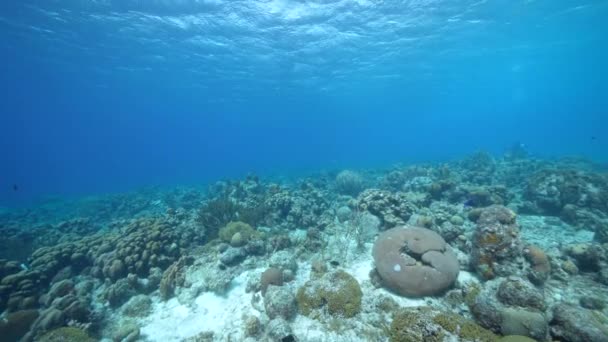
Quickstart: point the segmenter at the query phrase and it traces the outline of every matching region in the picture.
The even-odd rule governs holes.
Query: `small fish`
[[[594,141],[596,140],[596,137],[595,136],[591,136],[591,140]]]
[[[15,192],[19,190],[18,185],[17,184],[13,184],[12,188]]]

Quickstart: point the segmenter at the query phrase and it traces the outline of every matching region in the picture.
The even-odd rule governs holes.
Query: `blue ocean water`
[[[556,1],[411,0],[407,1],[344,0],[324,1],[122,0],[2,1],[0,7],[0,150],[2,154],[0,205],[14,206],[50,195],[64,196],[126,191],[142,186],[192,184],[247,174],[296,174],[319,169],[382,166],[397,162],[450,160],[482,149],[498,155],[515,142],[524,143],[532,154],[544,156],[580,155],[605,163],[608,143],[606,39],[608,3],[600,0]]]

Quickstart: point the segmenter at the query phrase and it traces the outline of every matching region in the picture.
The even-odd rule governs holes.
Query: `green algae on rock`
[[[314,310],[319,309],[326,305],[329,314],[347,317],[352,317],[358,314],[361,309],[362,292],[359,284],[353,276],[341,270],[327,273],[318,279],[310,280],[298,289],[296,297],[299,309],[305,316],[312,316]]]
[[[533,339],[525,336],[517,335],[507,335],[509,336],[504,336],[499,339],[498,342],[535,342],[537,341]]]
[[[510,209],[506,207],[498,205],[493,205],[481,210],[480,216],[477,220],[477,226],[473,234],[472,265],[480,276],[486,280],[491,279],[497,276],[503,276],[517,273],[512,271],[518,267],[515,264],[516,258],[522,255],[521,242],[519,236],[519,230],[516,220],[516,214]]]
[[[73,327],[62,327],[50,331],[41,336],[38,342],[94,342],[98,340],[92,338],[84,331],[80,329]]]
[[[230,222],[219,230],[219,237],[225,242],[230,242],[234,238],[235,234],[240,234],[240,238],[244,243],[252,239],[261,237],[261,233],[257,231],[247,223],[239,221]]]
[[[435,342],[442,342],[448,339],[466,342],[493,342],[498,341],[498,336],[488,330],[483,328],[472,321],[453,313],[447,313],[428,307],[415,307],[403,309],[395,314],[389,330],[389,342],[416,342],[420,341]]]

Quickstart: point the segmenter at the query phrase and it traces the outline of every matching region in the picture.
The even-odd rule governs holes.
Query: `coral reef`
[[[277,317],[281,317],[286,320],[289,320],[295,317],[297,310],[295,296],[290,287],[284,286],[280,286],[270,285],[265,292],[264,297],[264,305],[266,314],[272,319]]]
[[[530,280],[534,283],[540,285],[544,283],[550,275],[551,271],[551,264],[549,258],[543,250],[537,246],[533,245],[528,245],[523,249],[523,253],[526,258],[531,265],[531,267],[527,275]]]
[[[437,164],[397,165],[381,170],[322,172],[303,178],[262,179],[252,174],[242,179],[217,182],[202,190],[194,187],[146,188],[135,192],[70,200],[54,200],[31,207],[0,211],[0,339],[9,341],[110,340],[248,341],[456,341],[608,341],[606,310],[608,306],[608,186],[606,171],[580,159],[537,160],[514,146],[503,158],[480,152],[456,161]]]
[[[604,213],[608,212],[608,195],[605,190],[608,189],[608,180],[604,175],[577,170],[560,169],[562,170],[546,169],[538,172],[532,176],[528,182],[524,195],[531,203],[536,211],[551,215],[560,215],[566,205],[570,205],[583,208],[590,210],[596,209]]]
[[[229,242],[234,246],[235,244],[233,240],[240,240],[236,247],[240,247],[240,245],[246,244],[250,240],[256,238],[260,238],[261,234],[253,229],[249,224],[242,222],[238,221],[230,222],[219,230],[219,236],[224,242]],[[236,235],[238,235],[238,239],[234,239]]]
[[[72,327],[61,327],[48,332],[41,336],[39,340],[41,342],[62,342],[66,341],[75,342],[92,342],[97,341],[89,336],[86,332],[80,329]]]
[[[22,310],[10,313],[0,320],[0,335],[4,341],[17,341],[28,332],[33,322],[38,318],[39,314],[37,310],[29,309],[31,310]]]
[[[270,267],[262,273],[261,278],[261,284],[260,288],[263,296],[264,295],[268,286],[272,285],[279,286],[283,285],[283,272],[279,269],[274,267]]]
[[[208,238],[213,238],[217,236],[221,227],[223,227],[230,222],[238,219],[238,215],[239,207],[226,196],[225,196],[207,201],[204,205],[199,208],[197,218],[197,222],[203,227]]]
[[[320,309],[326,305],[329,315],[337,315],[345,317],[352,317],[358,314],[361,309],[361,304],[362,292],[359,284],[356,279],[344,271],[340,270],[324,274],[321,278],[310,280],[297,290],[297,301],[299,310],[305,315],[314,315],[315,310]]]
[[[288,322],[281,318],[275,318],[269,322],[267,326],[267,330],[266,334],[270,339],[272,341],[296,341],[292,334],[292,330]]]
[[[497,276],[502,276],[516,273],[512,268],[517,266],[513,264],[522,252],[521,242],[519,240],[519,231],[516,221],[516,216],[513,211],[503,206],[494,205],[481,210],[473,236],[472,262],[475,269],[479,275],[485,279],[491,279]]]
[[[543,341],[547,339],[549,328],[548,315],[545,311],[547,307],[544,297],[532,284],[521,278],[513,277],[509,278],[499,278],[486,283],[483,289],[471,294],[467,301],[471,311],[479,324],[485,328],[504,335],[522,335]]]
[[[406,296],[419,296],[436,295],[449,288],[457,278],[459,271],[459,266],[457,258],[445,241],[436,233],[428,229],[413,227],[397,227],[383,232],[374,244],[373,255],[377,271],[384,284],[396,293]]]
[[[389,335],[389,341],[394,342],[411,342],[420,341],[439,342],[449,340],[492,342],[497,341],[498,337],[490,331],[483,328],[473,322],[462,317],[456,314],[442,312],[438,310],[428,307],[405,308],[394,315],[390,328]]]
[[[555,307],[553,311],[553,318],[551,322],[551,331],[552,335],[563,340],[575,342],[592,341],[608,341],[608,317],[604,314],[598,311],[593,311],[575,307],[571,305],[561,304]]]
[[[316,188],[311,184],[307,182],[300,185],[300,187],[291,191],[284,189],[278,189],[270,193],[265,203],[270,209],[270,221],[280,226],[288,229],[301,228],[308,228],[323,229],[332,222],[333,213],[330,209],[329,201],[325,192]]]
[[[381,219],[382,225],[386,228],[391,228],[396,226],[405,224],[411,216],[417,209],[415,205],[410,202],[407,194],[400,192],[394,193],[376,189],[367,189],[360,194],[357,199],[355,205],[360,211],[367,211],[372,214]]]
[[[528,181],[524,194],[526,200],[523,210],[534,213],[548,215],[558,216],[565,221],[578,226],[589,228],[596,232],[596,239],[600,242],[605,242],[608,235],[608,177],[604,174],[583,170],[565,169],[543,169],[534,174]]]
[[[337,190],[339,193],[348,195],[355,196],[364,188],[363,179],[358,173],[350,170],[344,170],[337,175],[335,181]]]
[[[184,272],[186,267],[192,264],[194,260],[191,256],[186,256],[181,258],[165,270],[160,281],[159,288],[160,294],[162,299],[166,300],[173,296],[176,287],[182,285],[185,280]]]

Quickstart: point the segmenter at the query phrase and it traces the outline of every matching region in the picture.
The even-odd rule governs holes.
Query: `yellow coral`
[[[485,245],[496,245],[500,243],[501,242],[501,238],[495,233],[486,233],[488,234],[483,234],[479,240],[480,244]]]
[[[483,328],[474,322],[466,319],[456,314],[448,313],[440,313],[433,318],[433,321],[449,332],[460,337],[461,339],[479,342],[493,342],[498,340],[498,338],[495,334],[488,330]]]
[[[235,221],[229,223],[223,227],[219,231],[219,236],[222,240],[226,242],[230,242],[232,238],[236,233],[240,233],[241,237],[244,241],[248,241],[251,239],[260,238],[262,235],[248,224],[240,221]]]
[[[436,334],[428,335],[424,333],[426,328],[427,322],[424,318],[426,313],[432,309],[425,307],[421,307],[419,308],[413,308],[402,310],[395,315],[391,324],[389,332],[389,342],[417,342],[421,341],[432,342],[440,342],[444,340],[445,335],[441,331]]]
[[[356,279],[342,270],[326,274],[319,280],[313,280],[309,281],[297,291],[296,298],[300,311],[305,315],[310,316],[314,310],[326,305],[329,313],[333,315],[338,315],[346,317],[352,317],[359,313],[361,308],[362,291]]]
[[[543,250],[536,246],[531,245],[526,248],[526,256],[528,260],[532,265],[535,271],[540,272],[546,273],[550,272],[551,268],[549,260],[547,256]]]

